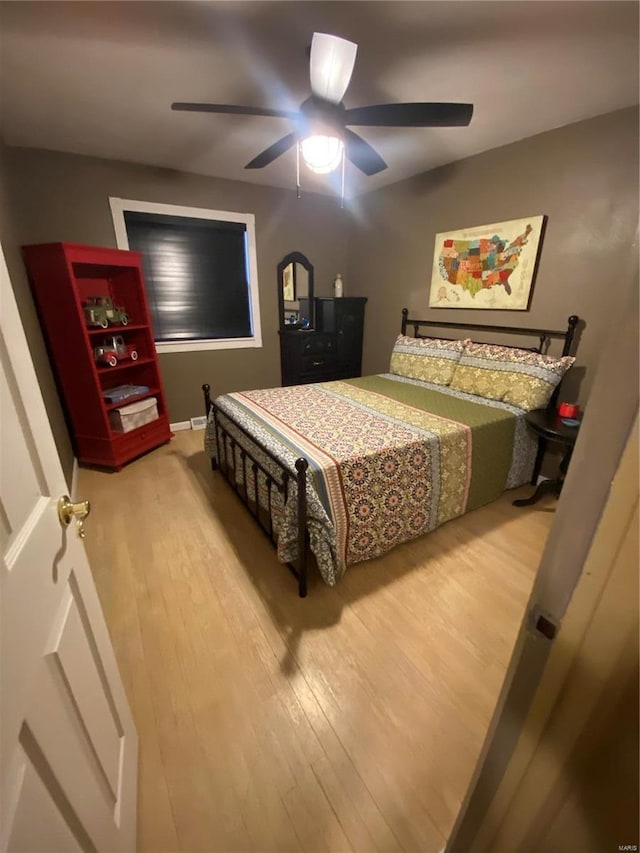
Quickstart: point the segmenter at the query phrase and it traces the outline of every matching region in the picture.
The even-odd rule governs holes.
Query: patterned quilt
[[[256,454],[256,446],[233,424],[238,424],[295,473],[294,461],[302,455],[308,460],[307,495],[310,544],[324,580],[332,586],[349,565],[381,555],[395,545],[421,535],[449,520],[499,497],[505,489],[524,484],[530,478],[536,446],[526,428],[523,412],[515,407],[424,382],[385,374],[343,381],[233,393],[217,398],[218,417],[240,445]],[[296,492],[294,483],[285,502],[279,494],[274,495],[274,524],[278,537],[278,557],[284,562],[296,559]],[[212,417],[204,441],[210,457],[217,451]],[[260,461],[267,469],[274,464],[257,449]]]

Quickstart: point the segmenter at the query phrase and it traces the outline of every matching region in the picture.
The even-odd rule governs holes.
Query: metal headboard
[[[445,328],[514,334],[538,336],[539,340],[539,346],[530,348],[534,351],[541,352],[548,341],[553,338],[564,339],[562,355],[569,355],[571,350],[576,327],[580,318],[576,315],[569,316],[566,330],[550,330],[525,327],[513,327],[478,324],[444,322],[435,320],[409,318],[407,308],[403,308],[401,330],[404,336],[407,332],[407,327],[412,326],[414,330],[414,336],[418,338],[427,336],[419,334],[419,326],[430,326],[440,328]]]
[[[471,331],[494,332],[512,334],[537,336],[539,340],[538,346],[529,348],[533,351],[541,353],[552,338],[564,340],[562,356],[570,355],[579,318],[576,314],[568,317],[566,330],[553,330],[522,327],[514,327],[466,323],[457,323],[409,318],[407,308],[402,308],[401,334],[406,335],[408,327],[413,327],[414,337],[419,338],[429,337],[419,333],[419,327],[431,327]],[[560,386],[558,384],[549,402],[549,409],[554,408],[559,394]]]

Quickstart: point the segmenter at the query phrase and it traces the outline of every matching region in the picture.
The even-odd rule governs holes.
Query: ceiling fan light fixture
[[[300,146],[304,162],[310,170],[317,174],[327,174],[335,170],[342,161],[344,150],[344,143],[339,137],[316,134],[312,134],[301,141]]]
[[[301,154],[310,171],[323,175],[332,172],[342,164],[343,178],[347,158],[360,172],[368,176],[376,175],[387,168],[387,164],[374,147],[350,128],[355,126],[411,128],[432,127],[460,127],[469,125],[473,114],[473,104],[428,102],[379,104],[347,109],[342,100],[351,79],[358,45],[339,37],[324,33],[314,33],[309,55],[311,94],[301,105],[298,112],[263,107],[186,102],[176,102],[171,105],[174,110],[290,119],[296,128],[269,146],[246,165],[245,169],[263,169],[295,146],[297,186],[299,191],[299,171]]]
[[[315,96],[334,104],[339,104],[344,96],[352,75],[358,46],[354,43],[336,36],[322,33],[314,33],[312,41],[310,59],[310,76],[312,92]]]

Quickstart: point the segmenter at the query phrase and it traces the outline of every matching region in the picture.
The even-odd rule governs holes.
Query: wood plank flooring
[[[333,590],[314,577],[306,600],[298,599],[294,579],[277,561],[272,547],[219,474],[212,474],[202,449],[203,431],[183,431],[168,445],[112,474],[82,469],[77,494],[92,501],[86,545],[140,738],[138,843],[140,851],[428,851],[440,851],[451,829],[480,750],[553,516],[553,500],[528,508],[512,508],[512,499],[529,493],[529,487],[507,493],[502,499],[378,559],[354,566]]]

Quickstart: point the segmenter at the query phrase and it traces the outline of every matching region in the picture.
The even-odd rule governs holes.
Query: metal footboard
[[[210,396],[210,386],[205,383],[202,387],[207,418],[213,413],[216,444],[216,459],[211,460],[213,470],[219,470],[231,486],[238,497],[245,505],[261,529],[269,538],[273,546],[277,547],[277,539],[274,531],[272,497],[274,488],[282,495],[284,504],[288,500],[290,481],[295,480],[297,487],[297,558],[295,563],[285,563],[297,579],[299,597],[307,597],[307,547],[308,543],[306,486],[308,462],[303,456],[295,460],[295,473],[289,469],[239,424],[233,421],[234,428],[243,434],[272,461],[276,472],[269,470],[232,436],[218,417],[218,408]],[[261,505],[259,497],[259,473],[264,476],[267,493],[266,507]],[[250,489],[248,473],[250,469],[254,488]]]

